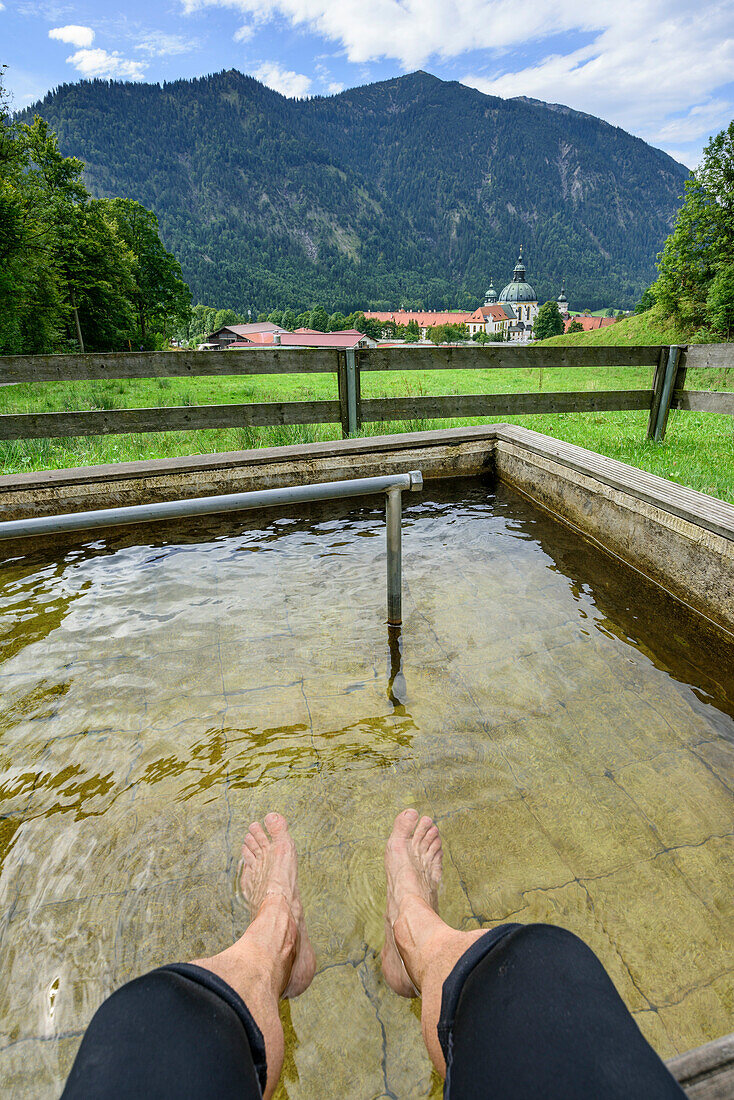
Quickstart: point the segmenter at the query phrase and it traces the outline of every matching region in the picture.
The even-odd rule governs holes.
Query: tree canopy
[[[704,150],[702,161],[686,185],[685,200],[677,218],[673,231],[667,239],[659,258],[659,277],[650,292],[666,314],[675,315],[690,325],[707,325],[714,332],[724,335],[731,331],[731,316],[734,308],[734,251],[734,120],[727,128],[711,139]]]
[[[191,297],[176,260],[161,244],[155,215],[127,199],[91,199],[82,180],[84,165],[76,157],[63,157],[56,136],[40,117],[29,124],[12,121],[0,83],[0,353],[13,354],[72,350],[118,350],[134,345],[157,346],[176,323],[188,317]]]
[[[533,326],[533,337],[537,340],[542,340],[564,333],[564,324],[556,301],[552,300],[543,304],[539,310]]]

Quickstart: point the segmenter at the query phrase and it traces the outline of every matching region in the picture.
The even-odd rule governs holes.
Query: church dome
[[[525,267],[522,258],[522,249],[521,249],[511,282],[504,287],[499,296],[499,302],[518,303],[528,303],[537,302],[536,290],[526,281]]]
[[[485,304],[493,304],[497,302],[497,293],[491,279],[490,285],[486,293],[485,300]]]

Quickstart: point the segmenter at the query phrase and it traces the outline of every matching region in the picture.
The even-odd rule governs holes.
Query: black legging
[[[568,931],[551,926],[507,924],[488,932],[463,955],[444,984],[438,1033],[448,1068],[443,1097],[453,1100],[679,1100],[686,1095],[641,1034],[598,959],[584,943]],[[240,996],[211,972],[186,963],[154,970],[119,989],[98,1009],[83,1039],[63,1095],[66,1100],[105,1098],[161,1100],[238,1097],[242,1100],[260,1100],[267,1076],[263,1037]]]

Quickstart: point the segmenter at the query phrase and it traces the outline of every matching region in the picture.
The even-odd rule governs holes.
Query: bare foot
[[[385,942],[381,957],[383,974],[388,985],[397,993],[406,997],[416,996],[416,990],[408,975],[395,943],[393,928],[403,901],[410,896],[417,896],[437,913],[437,891],[442,871],[442,847],[438,829],[430,817],[420,817],[415,809],[407,809],[398,814],[386,846],[385,863],[387,886],[387,900],[385,924]]]
[[[297,879],[297,856],[295,846],[284,817],[277,813],[269,813],[264,819],[269,835],[257,821],[251,825],[243,844],[243,868],[241,878],[241,887],[252,917],[256,916],[266,899],[279,894],[286,900],[298,929],[296,955],[284,996],[296,997],[308,987],[315,973],[315,955],[306,930],[304,915]]]

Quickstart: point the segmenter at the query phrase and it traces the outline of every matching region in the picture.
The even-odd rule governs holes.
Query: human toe
[[[265,817],[264,822],[267,829],[270,834],[274,839],[287,832],[288,827],[286,819],[280,814],[276,812],[270,812]]]
[[[417,811],[413,808],[407,808],[396,816],[393,828],[393,836],[400,837],[406,839],[411,836],[416,826],[419,816]]]
[[[250,829],[250,834],[261,849],[267,848],[269,844],[269,839],[260,822],[256,821],[251,824]]]
[[[418,846],[423,847],[430,829],[435,826],[432,819],[427,816],[422,816],[415,828],[413,836],[414,843]]]

